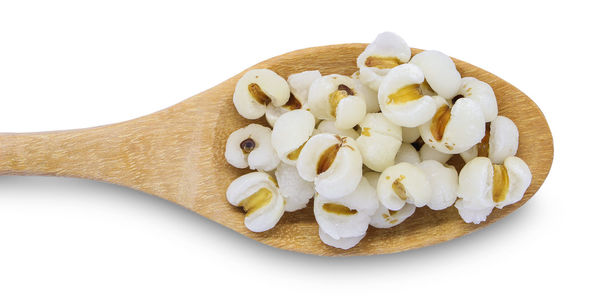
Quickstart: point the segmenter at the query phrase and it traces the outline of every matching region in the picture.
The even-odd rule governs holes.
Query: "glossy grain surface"
[[[322,244],[318,237],[318,228],[310,207],[300,211],[286,214],[275,228],[263,233],[252,233],[243,226],[243,211],[228,204],[225,198],[226,188],[233,179],[249,171],[236,169],[227,164],[223,156],[226,138],[231,132],[252,122],[267,123],[263,120],[253,121],[245,120],[237,114],[231,100],[235,84],[243,72],[208,90],[167,109],[133,120],[112,125],[80,130],[26,134],[0,134],[0,174],[70,176],[110,182],[137,189],[170,200],[253,239],[278,248],[318,255],[367,255],[397,252],[438,243],[470,233],[508,215],[530,199],[544,181],[552,164],[553,146],[551,133],[542,113],[532,100],[513,86],[496,76],[470,64],[455,59],[458,71],[464,76],[472,76],[488,83],[494,88],[499,106],[499,114],[511,118],[519,128],[520,138],[518,155],[529,165],[533,175],[532,183],[522,201],[501,210],[495,209],[486,222],[479,225],[465,224],[454,207],[441,211],[420,208],[405,222],[391,229],[370,228],[366,237],[355,247],[345,252]],[[251,68],[269,68],[284,77],[302,71],[319,69],[324,75],[336,73],[349,75],[356,71],[355,60],[366,44],[344,44],[298,50],[261,62]],[[450,162],[461,168],[463,162],[455,156]]]

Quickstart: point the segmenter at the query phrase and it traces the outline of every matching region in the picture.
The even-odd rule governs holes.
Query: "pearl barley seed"
[[[287,82],[273,71],[266,69],[254,69],[247,72],[239,79],[236,85],[233,96],[233,102],[236,109],[241,116],[248,119],[257,119],[264,115],[266,111],[266,106],[270,103],[277,107],[285,104],[288,100],[290,96],[290,90]]]
[[[458,93],[458,98],[464,97],[469,98],[479,103],[484,114],[485,120],[487,123],[495,119],[498,113],[498,109],[497,102],[493,89],[490,85],[475,78],[471,77],[462,78],[460,87]]]
[[[313,70],[311,71],[306,71],[290,75],[287,80],[292,94],[304,105],[308,100],[308,94],[310,87],[314,81],[322,77],[321,73],[317,70]]]
[[[455,97],[461,85],[461,77],[459,72],[457,71],[454,63],[450,57],[438,51],[432,50],[427,50],[413,56],[409,63],[415,64],[423,71],[425,78],[425,83],[438,95],[448,99]]]
[[[359,125],[361,129],[361,134],[356,141],[364,163],[367,167],[375,171],[380,172],[394,164],[394,159],[402,143],[402,129],[390,122],[380,113],[371,113],[366,115]]]
[[[272,171],[276,168],[280,161],[271,143],[271,129],[257,124],[251,124],[243,128],[237,130],[230,134],[226,142],[225,157],[228,163],[237,168],[244,168],[249,167],[254,170]]]
[[[399,210],[390,210],[380,203],[379,207],[375,213],[371,218],[370,225],[376,228],[390,228],[396,226],[400,224],[413,215],[416,209],[415,205],[407,203]]]
[[[305,208],[310,199],[315,195],[314,183],[306,181],[300,177],[295,166],[289,165],[282,162],[275,171],[275,174],[279,188],[280,193],[286,202],[285,203],[285,212],[292,212],[300,209]]]
[[[324,197],[330,199],[340,198],[353,192],[360,182],[362,175],[362,158],[357,146],[356,141],[350,138],[332,134],[325,133],[313,136],[306,143],[300,154],[296,164],[299,174],[303,179],[310,182],[314,182],[315,186],[315,191]]]
[[[398,225],[404,221],[414,213],[416,208],[414,205],[406,203],[400,210],[395,211],[387,209],[384,205],[379,202],[379,206],[375,213],[371,217],[370,225],[377,228],[389,228]],[[370,185],[376,188],[381,173],[370,172],[365,174],[365,178],[368,180]]]
[[[402,142],[392,137],[377,133],[369,133],[368,135],[362,134],[356,141],[362,157],[365,166],[374,171],[380,172],[388,167],[393,165],[395,157],[402,143]]]
[[[239,177],[232,182],[227,189],[226,195],[229,202],[235,206],[242,207],[246,213],[244,221],[247,228],[254,232],[262,232],[270,229],[274,227],[284,213],[284,200],[280,194],[276,184],[273,179],[269,174],[262,172],[252,172]]]
[[[363,235],[367,230],[371,217],[378,207],[378,203],[375,189],[369,183],[366,178],[361,178],[360,183],[353,192],[340,198],[333,200],[328,199],[318,194],[315,196],[314,205],[314,214],[317,222],[322,230],[334,239],[357,237]]]
[[[309,90],[308,97],[308,106],[317,119],[330,120],[335,121],[336,128],[341,129],[347,129],[352,128],[362,120],[366,113],[366,103],[361,97],[354,85],[353,80],[349,77],[336,74],[332,74],[316,79],[312,84]]]
[[[467,150],[480,141],[484,137],[485,131],[485,122],[483,113],[479,104],[475,101],[468,98],[460,98],[453,106],[449,106],[446,100],[438,96],[434,96],[437,106],[437,110],[433,118],[419,127],[422,138],[425,144],[441,152],[448,154],[457,154]]]
[[[383,205],[391,210],[399,210],[407,203],[413,204],[418,207],[422,207],[428,203],[432,196],[432,190],[428,177],[422,169],[415,165],[403,162],[390,167],[382,172],[377,185],[377,195]]]
[[[368,45],[362,53],[357,57],[357,67],[360,69],[359,78],[362,82],[373,90],[378,91],[383,78],[388,74],[391,69],[397,66],[408,62],[411,56],[411,49],[401,37],[391,32],[385,32],[378,35],[372,43]]]
[[[506,159],[503,164],[494,164],[487,158],[481,157],[477,157],[470,161],[464,166],[459,175],[458,197],[460,198],[455,205],[464,221],[468,223],[473,223],[478,224],[485,220],[494,207],[501,209],[505,206],[518,202],[523,196],[531,182],[532,176],[527,164],[518,157],[511,156]]]
[[[416,66],[412,64],[406,64],[393,68],[382,81],[379,89],[378,96],[379,104],[382,112],[386,118],[395,124],[404,127],[416,127],[426,122],[432,118],[436,110],[436,104],[432,97],[423,94],[420,86],[424,79],[423,72]]]
[[[518,144],[519,135],[517,126],[509,118],[502,116],[498,116],[488,124],[487,122],[485,134],[481,141],[470,149],[460,154],[464,161],[467,162],[478,156],[485,157],[489,157],[492,162],[496,164],[502,163],[507,157],[516,155]]]
[[[456,170],[453,166],[446,166],[439,162],[434,160],[426,160],[417,165],[428,175],[432,190],[432,194],[431,198],[427,204],[428,207],[434,210],[442,210],[453,205],[457,197],[458,178],[458,174]]]
[[[270,103],[267,107],[265,115],[268,122],[271,126],[274,126],[275,121],[284,113],[294,110],[307,108],[308,91],[312,82],[322,76],[318,70],[313,71],[305,71],[300,73],[289,75],[287,82],[288,82],[291,94],[287,102],[283,105],[278,107]]]
[[[295,110],[283,114],[275,123],[272,134],[271,141],[274,148],[282,162],[292,165],[295,164],[305,143],[313,133],[315,122],[313,115],[309,111],[303,110]]]

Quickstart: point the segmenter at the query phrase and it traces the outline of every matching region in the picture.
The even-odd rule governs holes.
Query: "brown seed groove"
[[[392,188],[394,192],[400,199],[405,200],[408,198],[404,185],[400,182],[405,179],[405,176],[404,175],[400,175],[392,184]]]
[[[347,215],[345,216],[353,215],[357,213],[357,210],[353,209],[351,209],[343,205],[332,203],[324,203],[322,207],[324,211],[335,214],[340,215]]]
[[[351,96],[355,94],[355,93],[352,89],[347,86],[343,84],[339,84],[341,85],[338,85],[338,89],[329,95],[329,101],[330,105],[331,115],[335,117],[336,115],[336,110],[338,105],[341,100],[349,96]]]
[[[245,199],[240,203],[246,213],[246,215],[250,215],[262,207],[266,205],[271,201],[272,197],[272,192],[265,188],[260,188],[258,191]]]
[[[493,164],[493,187],[492,191],[493,195],[493,201],[496,203],[501,202],[505,200],[508,192],[509,182],[509,178],[506,167],[503,165],[499,165]]]
[[[486,123],[485,134],[481,141],[477,146],[477,155],[481,157],[488,157],[489,155],[489,148],[490,128],[490,122]]]
[[[451,115],[451,109],[446,105],[444,105],[438,109],[433,118],[430,128],[431,133],[435,140],[439,142],[443,137],[446,127],[450,119]]]
[[[290,92],[290,97],[288,101],[283,105],[283,107],[289,110],[295,110],[303,108],[301,102],[291,93]]]
[[[389,95],[388,94],[388,99],[387,104],[401,104],[420,99],[423,95],[422,89],[419,84],[411,84],[403,87],[399,89],[395,92]]]
[[[403,64],[397,57],[393,57],[373,56],[369,56],[365,61],[365,65],[368,67],[375,67],[381,69],[390,69],[402,64]]]
[[[289,153],[288,152],[287,158],[291,160],[297,160],[299,156],[299,155],[303,148],[306,143],[305,141],[300,147],[293,151]]]
[[[255,83],[252,83],[248,85],[248,89],[253,98],[259,103],[265,105],[266,105],[272,100],[264,93],[259,85]]]
[[[317,175],[322,173],[328,170],[334,161],[340,148],[341,148],[341,144],[335,144],[325,150],[321,155],[317,163],[317,165],[316,169]]]

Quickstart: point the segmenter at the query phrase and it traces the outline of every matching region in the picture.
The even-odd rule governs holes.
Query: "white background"
[[[0,177],[0,295],[177,295],[238,293],[251,294],[319,295],[329,293],[372,295],[459,294],[509,295],[527,292],[597,293],[599,255],[597,210],[600,205],[598,193],[598,96],[599,51],[597,9],[579,1],[530,3],[526,1],[464,2],[393,1],[330,2],[322,1],[269,2],[255,1],[239,3],[187,1],[97,1],[0,1],[0,132],[22,132],[89,127],[130,119],[165,108],[215,85],[255,63],[295,49],[328,44],[370,41],[384,29],[399,33],[413,47],[436,49],[481,67],[509,81],[530,96],[545,113],[554,136],[555,156],[551,174],[534,198],[509,217],[471,235],[428,248],[385,256],[346,258],[324,258],[288,252],[261,245],[169,202],[126,188],[84,180],[44,177]]]

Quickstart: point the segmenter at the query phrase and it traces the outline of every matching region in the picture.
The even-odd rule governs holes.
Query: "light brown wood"
[[[500,114],[510,117],[520,129],[520,141],[518,154],[529,166],[533,175],[532,183],[521,201],[501,210],[495,209],[486,222],[479,225],[463,223],[454,207],[441,211],[420,208],[405,223],[390,229],[369,229],[367,236],[355,247],[346,251],[324,245],[318,238],[318,230],[311,207],[292,213],[286,213],[275,229],[260,233],[252,233],[243,226],[243,211],[228,204],[225,197],[226,188],[232,180],[249,171],[232,168],[224,159],[224,149],[227,136],[233,131],[250,123],[237,114],[231,101],[235,83],[245,71],[210,89],[167,109],[131,121],[105,126],[79,130],[23,134],[0,134],[0,175],[47,175],[83,178],[119,184],[167,199],[262,243],[284,249],[318,255],[366,255],[392,253],[427,246],[459,237],[486,226],[510,214],[530,199],[543,183],[550,169],[553,158],[553,144],[551,132],[542,113],[533,101],[515,87],[494,75],[460,60],[454,60],[461,75],[475,77],[490,84],[496,93]],[[297,50],[262,62],[250,68],[270,68],[284,77],[301,71],[318,69],[324,74],[338,73],[348,75],[356,71],[355,60],[366,44],[343,44]],[[450,161],[460,168],[462,164],[457,156]]]

